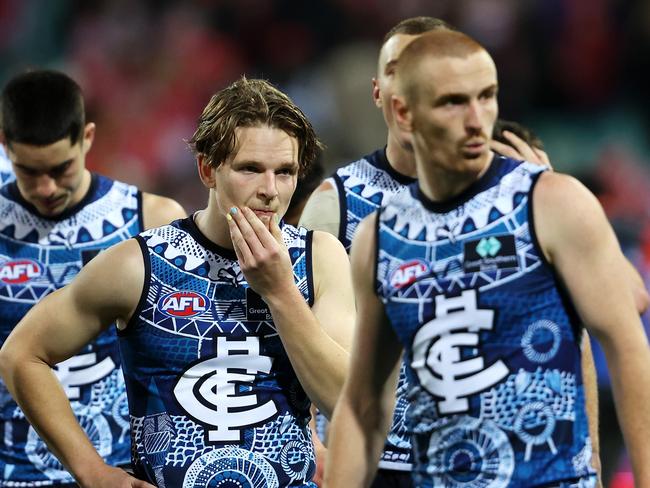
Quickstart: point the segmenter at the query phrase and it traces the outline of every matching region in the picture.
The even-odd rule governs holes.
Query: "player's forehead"
[[[395,34],[385,42],[380,51],[378,63],[378,68],[380,73],[384,72],[386,66],[390,63],[396,63],[403,49],[411,42],[418,37],[418,35],[402,34]]]
[[[496,68],[494,62],[487,52],[479,51],[466,57],[446,56],[428,56],[420,65],[412,75],[417,77],[419,85],[426,88],[431,95],[444,96],[451,94],[460,94],[475,95],[488,88],[498,85]]]
[[[14,142],[7,147],[7,155],[11,161],[21,166],[27,167],[34,170],[47,169],[56,166],[74,157],[77,153],[79,147],[79,143],[72,143],[68,136],[48,145],[36,145]]]
[[[279,164],[281,163],[298,165],[298,139],[281,129],[262,124],[262,125],[250,127],[236,127],[235,134],[237,148],[236,151],[232,156],[232,163],[249,162],[260,162],[272,164]]]

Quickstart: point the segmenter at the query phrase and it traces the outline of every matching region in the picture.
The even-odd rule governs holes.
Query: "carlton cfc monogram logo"
[[[417,374],[422,387],[436,397],[442,399],[437,403],[440,415],[463,413],[469,411],[468,397],[491,387],[504,379],[510,373],[507,367],[500,359],[487,366],[480,347],[479,337],[482,332],[494,330],[494,310],[478,308],[477,290],[465,290],[460,296],[450,297],[439,295],[435,297],[435,317],[421,326],[413,338],[411,366]],[[466,353],[473,350],[472,354]]]
[[[261,400],[256,393],[257,381],[260,374],[268,375],[272,369],[273,359],[260,353],[259,337],[248,337],[243,340],[229,340],[224,337],[216,337],[217,355],[199,362],[187,369],[178,380],[173,391],[176,399],[184,410],[193,418],[205,425],[206,442],[240,442],[243,438],[243,430],[247,427],[264,423],[276,415],[278,410],[273,400]]]
[[[186,318],[195,316],[200,314],[208,309],[210,305],[210,300],[204,295],[200,293],[191,291],[176,291],[163,296],[159,301],[157,305],[158,309],[163,313],[169,316]]]
[[[427,273],[429,269],[427,265],[422,261],[417,259],[406,262],[393,271],[390,277],[390,283],[393,288],[399,289],[415,282],[417,278]]]
[[[37,261],[29,259],[8,261],[0,264],[0,281],[1,281],[7,284],[20,284],[25,283],[34,278],[42,276],[43,272],[43,266]]]

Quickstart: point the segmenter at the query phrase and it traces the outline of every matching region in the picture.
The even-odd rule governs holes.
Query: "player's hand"
[[[122,469],[106,465],[95,477],[94,481],[80,483],[81,488],[156,488],[155,486],[145,481],[139,480],[129,474]]]
[[[271,218],[268,227],[261,221],[255,213],[248,208],[232,208],[227,217],[232,242],[242,271],[252,289],[264,298],[276,293],[282,296],[289,287],[294,287],[292,264],[279,227],[275,218]]]
[[[523,160],[543,166],[547,166],[552,169],[552,165],[546,152],[541,149],[533,147],[528,144],[522,139],[510,131],[504,130],[503,135],[512,145],[505,144],[496,140],[492,140],[490,144],[491,149],[504,156],[519,160]]]

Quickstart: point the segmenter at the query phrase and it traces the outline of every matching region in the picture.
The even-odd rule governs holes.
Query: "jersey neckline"
[[[420,201],[425,208],[436,213],[446,213],[458,207],[466,202],[479,193],[495,185],[495,177],[501,172],[503,163],[507,159],[500,156],[495,153],[490,163],[488,168],[483,175],[471,184],[463,191],[450,199],[443,201],[433,201],[422,192],[419,182],[410,186],[409,190],[414,198]]]
[[[28,211],[38,217],[47,221],[58,222],[62,221],[76,214],[90,203],[94,198],[99,186],[99,175],[91,172],[91,181],[88,189],[85,195],[79,202],[63,211],[62,213],[52,216],[46,216],[41,214],[34,205],[24,199],[18,187],[16,179],[6,185],[6,196],[23,207]]]
[[[230,260],[237,261],[238,259],[234,249],[229,249],[219,245],[204,235],[198,227],[194,219],[195,213],[188,217],[179,221],[179,226],[186,231],[202,246],[208,250]]]

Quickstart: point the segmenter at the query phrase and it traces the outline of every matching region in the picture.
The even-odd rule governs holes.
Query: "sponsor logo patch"
[[[0,264],[0,281],[1,281],[7,284],[22,284],[30,281],[43,275],[44,266],[37,261],[29,259],[20,259],[3,262],[5,263]]]
[[[197,316],[207,310],[211,303],[208,297],[200,293],[192,291],[175,291],[164,296],[159,300],[157,306],[160,311],[165,314],[172,317],[181,317],[185,318]]]
[[[250,288],[246,288],[246,316],[247,320],[255,320],[268,321],[272,320],[272,316],[267,304],[263,300],[260,295]]]
[[[402,264],[391,273],[390,279],[390,283],[393,288],[398,289],[402,288],[413,283],[421,276],[429,272],[429,266],[421,260],[415,259]]]
[[[500,269],[515,268],[519,267],[515,244],[515,240],[513,235],[495,235],[465,242],[464,245],[464,254],[463,267],[466,272],[490,271]]]

